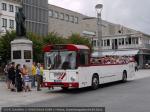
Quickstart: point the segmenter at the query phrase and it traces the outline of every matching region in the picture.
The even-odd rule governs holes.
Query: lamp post
[[[97,4],[95,7],[95,8],[97,12],[97,18],[98,32],[98,56],[101,56],[102,54],[102,45],[101,47],[102,41],[102,23],[101,14],[103,7],[103,5],[101,4]]]

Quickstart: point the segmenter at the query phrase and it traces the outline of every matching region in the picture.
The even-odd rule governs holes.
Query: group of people
[[[97,57],[91,58],[91,63],[94,64],[123,64],[128,63],[135,60],[134,59],[132,56],[105,56],[103,57]]]
[[[33,62],[32,67],[31,73],[30,71],[30,67],[29,69],[27,65],[23,65],[23,66],[22,68],[20,64],[17,64],[16,67],[14,62],[11,63],[7,64],[4,69],[4,71],[6,78],[7,88],[11,90],[11,91],[15,91],[19,92],[23,91],[28,92],[26,91],[31,91],[31,89],[36,87],[36,81],[37,83],[37,91],[38,91],[42,90],[40,88],[42,84],[43,76],[42,78],[43,74],[43,65],[42,67],[40,63],[37,63],[37,66],[35,62]]]

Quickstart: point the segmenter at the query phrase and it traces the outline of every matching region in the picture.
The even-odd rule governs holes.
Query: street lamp
[[[98,32],[98,56],[101,56],[102,54],[102,47],[101,49],[102,45],[101,47],[102,41],[102,23],[101,14],[103,7],[103,5],[101,4],[97,4],[95,7],[95,8],[97,12],[97,18]]]

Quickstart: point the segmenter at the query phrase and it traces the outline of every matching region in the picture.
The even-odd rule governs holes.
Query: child
[[[24,75],[24,86],[25,92],[30,91],[31,91],[31,85],[30,76],[28,75]]]
[[[28,91],[26,90],[31,91],[31,82],[28,70],[26,66],[27,65],[23,65],[23,67],[22,71],[23,75],[24,87],[25,92],[26,92]]]

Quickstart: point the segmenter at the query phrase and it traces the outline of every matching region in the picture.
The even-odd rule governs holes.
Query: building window
[[[64,20],[64,13],[60,13],[59,16],[60,19],[63,20]]]
[[[138,44],[138,38],[136,37],[132,37],[132,44]]]
[[[132,37],[132,44],[135,44],[135,37]]]
[[[107,46],[110,46],[110,41],[111,40],[107,39]]]
[[[130,36],[128,39],[129,39],[129,45],[131,45],[132,41]]]
[[[74,21],[77,25],[78,21],[78,17],[75,17],[74,20]]]
[[[129,38],[126,38],[125,41],[126,45],[130,44],[129,43]]]
[[[103,42],[105,41],[101,40],[101,46],[103,46]]]
[[[2,27],[7,27],[7,19],[3,18],[2,19]]]
[[[2,3],[2,10],[5,10],[6,12],[7,8],[7,4],[6,3]]]
[[[14,6],[13,5],[9,5],[9,10],[10,12],[14,12]]]
[[[53,15],[53,11],[51,10],[49,10],[49,16],[52,17]]]
[[[124,38],[122,38],[122,45],[124,45]]]
[[[58,12],[56,10],[54,13],[54,18],[58,18]]]
[[[92,46],[96,47],[96,40],[93,40],[92,42]]]
[[[136,41],[136,44],[139,44],[139,41],[137,37],[135,41]]]
[[[119,39],[119,45],[122,45],[122,39]]]
[[[68,21],[69,21],[69,15],[67,13],[65,16],[65,20]]]
[[[15,6],[15,12],[18,12],[19,11],[19,7],[17,6]]]
[[[13,29],[14,29],[14,20],[10,20],[10,28]]]
[[[97,46],[100,46],[100,43],[97,39]]]
[[[70,16],[69,19],[70,22],[74,23],[74,16]]]

